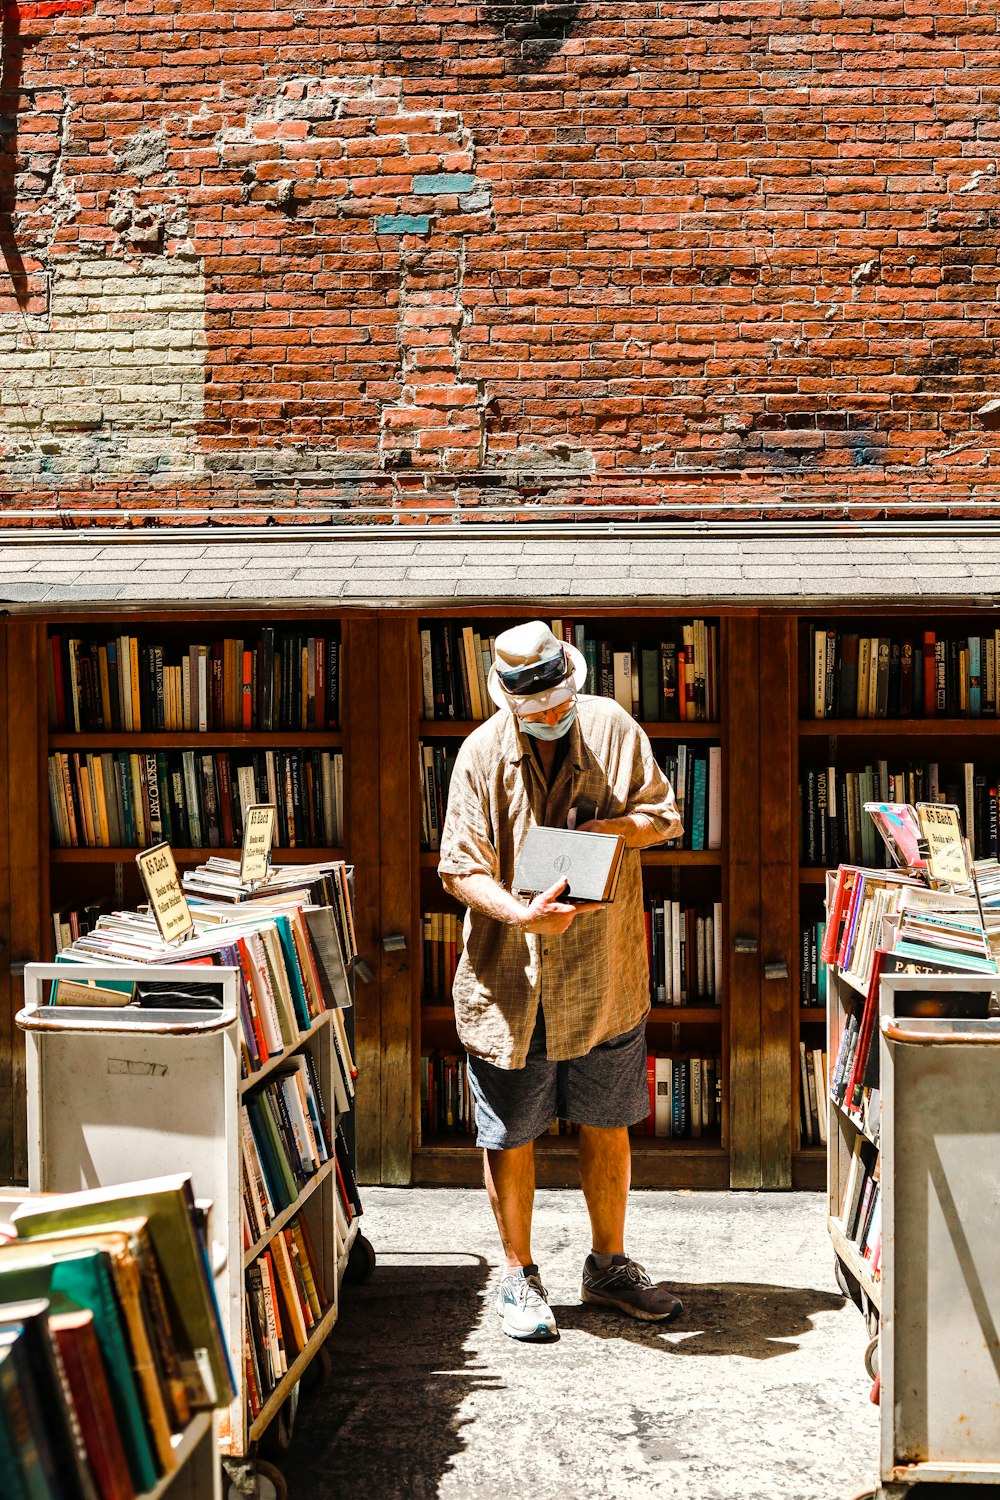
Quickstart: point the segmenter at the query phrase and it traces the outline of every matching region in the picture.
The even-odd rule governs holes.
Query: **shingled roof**
[[[898,527],[770,529],[762,524],[758,530],[637,529],[486,527],[377,527],[309,532],[220,528],[183,534],[87,533],[8,536],[0,540],[0,600],[10,611],[49,612],[114,604],[168,610],[193,604],[427,608],[487,601],[616,605],[689,603],[739,605],[853,602],[994,602],[1000,594],[1000,529],[984,525],[908,532]]]

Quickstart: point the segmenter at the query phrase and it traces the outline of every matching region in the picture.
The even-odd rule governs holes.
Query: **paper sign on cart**
[[[968,884],[972,879],[974,873],[969,864],[959,808],[955,804],[921,803],[915,804],[922,833],[928,847],[929,867],[932,878],[956,884]]]
[[[252,804],[246,810],[240,872],[241,881],[248,884],[263,880],[267,876],[276,820],[276,810],[274,804]]]
[[[186,937],[194,930],[194,922],[189,905],[181,887],[173,854],[169,844],[164,842],[137,854],[136,860],[161,937],[168,943]]]

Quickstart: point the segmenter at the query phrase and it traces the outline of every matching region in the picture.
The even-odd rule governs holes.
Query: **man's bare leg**
[[[624,1253],[624,1227],[631,1176],[631,1154],[628,1128],[600,1128],[581,1125],[579,1133],[579,1162],[581,1182],[592,1226],[592,1248],[596,1253],[619,1254]]]
[[[534,1143],[530,1142],[523,1146],[507,1150],[484,1150],[484,1177],[489,1200],[497,1222],[508,1268],[518,1268],[532,1263],[530,1243],[533,1202],[535,1187]]]

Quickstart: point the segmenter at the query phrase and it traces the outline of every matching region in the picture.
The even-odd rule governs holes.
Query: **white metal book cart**
[[[298,1381],[320,1353],[337,1317],[341,1285],[354,1247],[363,1249],[356,1216],[343,1237],[338,1229],[336,1159],[334,1155],[310,1177],[292,1204],[276,1215],[258,1241],[244,1250],[240,1134],[240,1101],[298,1052],[308,1047],[334,1135],[336,1120],[331,1010],[321,1012],[299,1039],[246,1078],[240,1078],[240,1029],[237,969],[200,965],[108,965],[95,961],[85,965],[88,980],[132,980],[181,986],[221,985],[221,1008],[162,1010],[137,1005],[95,1009],[44,1005],[50,981],[68,978],[64,964],[29,964],[25,970],[26,1005],[16,1020],[25,1032],[30,1188],[66,1192],[181,1171],[191,1172],[196,1199],[211,1200],[210,1229],[216,1287],[237,1388],[234,1400],[219,1424],[219,1449],[245,1495],[281,1493],[270,1481],[253,1488],[253,1456],[258,1440],[281,1413],[287,1441],[297,1402]],[[306,1220],[329,1305],[255,1417],[250,1411],[245,1370],[246,1317],[243,1274],[292,1218],[301,1213]]]

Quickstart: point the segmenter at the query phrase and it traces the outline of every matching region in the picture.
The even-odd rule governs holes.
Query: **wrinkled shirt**
[[[639,850],[625,848],[614,903],[579,915],[562,936],[531,934],[469,909],[464,917],[464,947],[454,980],[453,994],[459,1038],[468,1052],[506,1070],[524,1067],[539,1003],[544,1013],[548,1059],[563,1060],[584,1055],[600,1043],[634,1028],[649,1010],[649,981]],[[502,709],[470,734],[460,748],[451,780],[438,862],[441,875],[486,875],[509,890],[525,836],[531,826],[566,827],[569,810],[580,803],[595,805],[597,819],[643,814],[665,840],[678,836],[683,829],[671,785],[655,761],[648,738],[632,717],[611,698],[579,695],[577,719],[567,733],[567,751],[550,787],[513,713]]]

